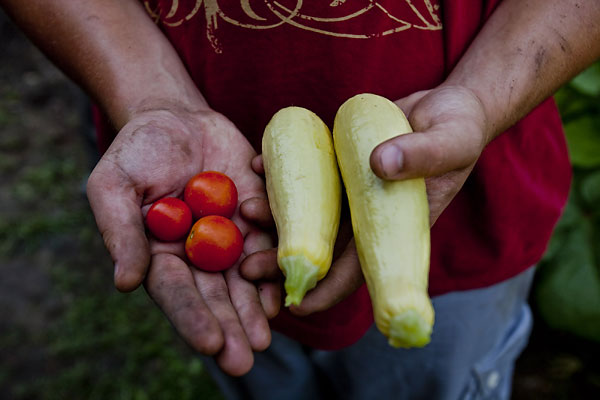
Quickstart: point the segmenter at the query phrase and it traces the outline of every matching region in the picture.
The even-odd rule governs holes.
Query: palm
[[[217,360],[225,370],[233,374],[244,372],[252,363],[251,350],[263,350],[270,341],[268,326],[255,286],[239,277],[237,265],[223,274],[204,273],[187,266],[182,243],[164,243],[145,239],[142,215],[151,203],[162,197],[181,195],[188,179],[202,170],[218,170],[230,176],[236,184],[240,202],[255,197],[264,197],[263,181],[249,167],[255,152],[238,130],[222,116],[213,112],[195,114],[152,111],[136,117],[123,128],[92,174],[88,188],[89,197],[98,225],[116,265],[115,280],[118,288],[131,291],[144,277],[147,290],[188,343],[205,354],[217,354]],[[244,249],[247,254],[270,246],[269,237],[249,224],[236,213],[233,218],[245,237]]]

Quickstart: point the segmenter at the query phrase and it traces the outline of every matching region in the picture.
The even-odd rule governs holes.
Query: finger
[[[382,179],[393,180],[421,177],[438,176],[451,171],[465,168],[475,162],[481,151],[481,141],[465,127],[459,127],[454,123],[449,123],[441,127],[435,128],[419,133],[410,133],[397,136],[382,143],[373,150],[370,157],[370,166],[374,173]]]
[[[277,263],[277,248],[272,248],[270,249],[256,252],[246,257],[241,264],[240,269],[242,276],[246,279],[251,281],[266,280],[275,280],[280,279],[281,273]]]
[[[352,224],[350,219],[346,219],[342,217],[339,226],[336,241],[334,245],[333,255],[332,259],[335,261],[345,252],[349,244],[353,239],[354,236]]]
[[[262,155],[257,155],[252,159],[251,164],[252,168],[254,172],[260,175],[264,175],[265,171],[264,169],[264,165]]]
[[[222,348],[224,344],[223,334],[217,320],[206,305],[196,287],[192,273],[184,261],[170,254],[160,254],[154,256],[145,283],[146,290],[171,322],[183,339],[195,350],[206,355],[213,355],[218,353]]]
[[[291,306],[290,311],[296,315],[303,316],[328,309],[347,297],[355,291],[363,284],[364,280],[353,240],[347,247],[345,252],[335,261],[327,275],[323,280],[319,282],[315,288],[307,293],[299,306]]]
[[[281,301],[281,275],[277,266],[276,255],[276,250],[273,249],[274,243],[274,238],[265,232],[255,230],[250,232],[245,238],[244,247],[244,254],[249,255],[244,257],[239,269],[241,277],[252,284],[257,291],[260,304],[267,319],[274,318],[279,312]],[[265,253],[270,255],[265,258]],[[265,270],[265,267],[272,270]]]
[[[258,197],[254,197],[243,201],[240,205],[240,215],[249,222],[260,227],[267,228],[271,228],[275,225],[268,201],[266,198]]]
[[[218,273],[205,273],[193,268],[192,273],[197,287],[205,303],[217,320],[222,332],[224,344],[221,350],[215,357],[217,363],[223,371],[232,376],[240,376],[248,372],[251,368],[254,362],[252,349],[231,302],[228,287],[222,274]]]
[[[258,291],[254,284],[242,278],[239,274],[239,268],[231,268],[225,272],[225,276],[230,295],[229,296],[253,351],[263,351],[270,345],[271,339],[270,328],[258,294]]]
[[[268,319],[275,317],[279,313],[281,302],[281,287],[282,275],[277,264],[277,248],[256,252],[245,258],[240,266],[240,273],[242,277],[249,281],[257,282],[258,292],[259,298],[265,314]]]
[[[115,268],[114,279],[116,288],[121,291],[131,291],[138,287],[144,279],[150,260],[149,245],[145,233],[143,218],[140,210],[141,200],[132,187],[121,181],[112,172],[106,173],[100,164],[90,176],[87,186],[87,196],[99,230],[106,246],[113,260]]]
[[[433,226],[443,211],[462,187],[473,167],[473,165],[460,171],[453,171],[439,177],[429,178],[425,180],[428,196],[430,215],[430,226]]]
[[[272,236],[266,232],[261,231],[256,229],[251,229],[245,237],[244,240],[243,255],[250,255],[257,252],[272,249],[274,246],[274,241]]]
[[[406,111],[412,128],[416,132],[397,136],[378,145],[371,154],[370,162],[373,172],[383,179],[401,179],[439,176],[451,171],[463,169],[475,162],[490,139],[484,110],[478,97],[468,90],[455,87],[448,87],[435,90],[419,92],[395,102]]]
[[[150,247],[150,251],[152,255],[163,254],[171,254],[183,260],[187,258],[185,251],[185,241],[183,240],[176,242],[165,242],[152,238],[149,239]]]
[[[282,296],[282,286],[281,281],[275,281],[271,282],[266,281],[258,283],[258,292],[260,301],[267,319],[271,319],[278,315],[281,306]]]

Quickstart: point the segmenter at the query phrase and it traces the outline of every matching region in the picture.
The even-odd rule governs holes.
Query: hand
[[[270,332],[267,319],[277,313],[279,305],[279,286],[263,284],[260,291],[251,283],[240,277],[238,264],[223,273],[205,273],[187,265],[184,254],[184,242],[164,243],[146,239],[143,217],[152,202],[166,196],[180,196],[189,178],[204,170],[218,170],[230,176],[237,186],[241,207],[246,199],[266,197],[263,181],[249,167],[255,151],[234,125],[221,115],[209,110],[193,113],[183,110],[165,109],[141,112],[123,127],[90,176],[88,184],[88,197],[100,231],[115,264],[115,286],[122,291],[131,291],[143,282],[149,294],[170,320],[184,340],[194,349],[204,354],[215,356],[217,362],[227,374],[240,375],[248,371],[253,363],[253,351],[264,350],[270,343]],[[271,238],[235,213],[233,219],[245,237],[244,255],[272,247]]]
[[[346,298],[356,291],[364,282],[364,277],[360,265],[356,248],[350,218],[341,221],[337,239],[334,249],[333,261],[330,269],[327,274],[322,280],[318,282],[316,287],[308,292],[299,306],[294,306],[290,307],[290,311],[294,314],[300,316],[305,316],[313,313],[327,310]]]
[[[315,288],[307,292],[300,305],[290,305],[290,311],[295,314],[301,316],[328,309],[351,294],[361,286],[364,281],[356,251],[351,224],[348,212],[343,212],[334,249],[332,266],[326,276],[319,282]],[[240,268],[241,275],[251,281],[282,282],[284,278],[277,264],[277,247],[249,255],[243,262]],[[271,230],[275,236],[275,226],[268,202],[266,198],[255,198],[247,201],[241,209],[243,217],[259,225]],[[264,167],[261,156],[257,156],[252,163],[252,167],[257,174],[264,175]]]
[[[461,188],[491,136],[486,129],[486,120],[483,109],[476,96],[467,90],[459,87],[444,87],[414,94],[395,102],[408,117],[415,133],[395,137],[376,147],[372,153],[370,161],[373,170],[381,179],[394,180],[425,176],[430,210],[430,225],[434,223]],[[300,306],[291,307],[291,311],[300,316],[328,309],[351,294],[364,282],[349,221],[342,221],[336,247],[337,252],[343,249],[339,255],[334,257],[334,261],[328,274],[315,288],[307,293]],[[241,272],[249,278],[274,277],[276,265],[276,250],[258,253],[246,259]],[[262,173],[262,165],[257,161],[255,171]]]
[[[395,102],[407,116],[415,133],[397,136],[377,146],[371,154],[370,163],[375,174],[385,180],[398,180],[416,177],[425,177],[430,211],[430,225],[432,226],[463,185],[492,134],[487,130],[486,117],[479,99],[471,92],[460,87],[449,86],[416,93]],[[364,282],[353,240],[351,240],[342,254],[333,264],[329,273],[307,296],[296,312],[303,315],[329,308],[356,290]]]
[[[413,94],[396,102],[406,115],[415,133],[397,136],[379,145],[373,150],[370,160],[371,167],[375,174],[384,180],[400,180],[417,177],[425,177],[430,211],[430,225],[432,226],[443,211],[462,187],[484,148],[493,136],[488,128],[487,119],[482,105],[477,96],[467,89],[457,86],[447,86]]]

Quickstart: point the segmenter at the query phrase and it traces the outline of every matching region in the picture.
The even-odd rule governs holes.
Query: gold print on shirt
[[[146,9],[153,19],[167,27],[174,28],[196,17],[203,8],[206,21],[206,35],[215,51],[220,54],[223,50],[216,35],[220,21],[242,28],[257,30],[271,29],[287,24],[303,30],[325,35],[343,38],[362,39],[385,36],[412,29],[429,30],[433,31],[443,29],[439,14],[439,6],[435,0],[404,0],[386,1],[394,4],[394,8],[400,9],[401,5],[405,10],[403,19],[389,10],[390,6],[384,6],[382,0],[232,0],[198,0],[186,2],[185,7],[177,0],[167,0],[171,7],[152,9],[149,0],[143,0]],[[325,1],[328,16],[310,15],[310,8]],[[358,27],[379,27],[374,31],[353,31],[349,21],[364,20]],[[369,24],[367,19],[377,13],[384,17],[386,24]]]

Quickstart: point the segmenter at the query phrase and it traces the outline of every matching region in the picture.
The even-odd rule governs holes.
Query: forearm
[[[489,130],[486,134],[486,143],[515,123],[575,75],[600,56],[600,3],[596,0],[506,0],[501,3],[443,85],[460,85],[468,88],[479,98],[485,111]]]
[[[116,128],[120,128],[137,113],[143,110],[163,107],[167,103],[191,110],[207,108],[206,102],[196,88],[174,49],[136,0],[92,0],[84,1],[62,0],[0,0],[0,4],[33,41],[54,62],[68,75],[82,86],[106,111]]]

